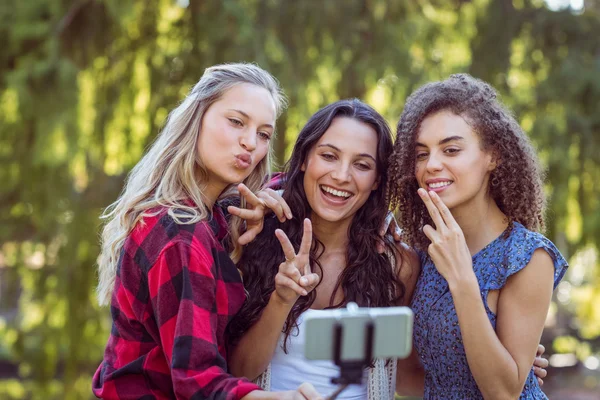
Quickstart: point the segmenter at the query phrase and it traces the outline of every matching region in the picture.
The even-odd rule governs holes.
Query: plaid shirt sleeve
[[[245,379],[234,377],[227,373],[224,333],[226,324],[238,310],[244,298],[243,286],[233,263],[212,233],[207,223],[177,226],[163,218],[155,222],[149,221],[148,234],[142,238],[130,240],[122,257],[112,302],[113,327],[103,363],[94,377],[94,393],[99,397],[111,399],[202,399],[237,400],[259,387]]]
[[[216,280],[212,270],[214,262],[209,251],[195,251],[186,243],[178,242],[166,248],[148,276],[148,283],[153,310],[160,333],[161,344],[171,370],[174,391],[177,399],[201,398],[206,399],[239,399],[258,387],[244,380],[233,377],[226,372],[227,367],[225,359],[218,349],[219,345],[217,336],[219,332],[217,302],[225,300],[220,294],[217,286],[224,283]]]

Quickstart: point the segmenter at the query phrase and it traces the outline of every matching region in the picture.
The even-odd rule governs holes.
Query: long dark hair
[[[416,140],[422,121],[428,116],[438,111],[448,110],[457,115],[464,116],[481,140],[483,150],[491,153],[501,161],[490,175],[490,194],[502,212],[507,216],[509,224],[508,235],[515,220],[531,230],[544,230],[545,195],[543,189],[543,173],[534,150],[527,136],[507,108],[498,100],[496,91],[488,84],[467,74],[456,74],[443,81],[426,84],[409,96],[398,124],[394,152],[390,161],[390,178],[389,189],[392,206],[398,208],[404,239],[411,245],[425,251],[430,242],[420,228],[424,225],[433,223],[423,202],[417,194],[418,184],[415,176]]]
[[[378,232],[385,219],[389,206],[387,199],[387,178],[388,161],[393,149],[391,131],[383,117],[369,106],[357,99],[338,101],[323,108],[313,115],[299,134],[292,155],[285,168],[286,174],[283,197],[293,212],[294,218],[282,224],[274,217],[267,218],[262,233],[246,247],[238,266],[242,273],[249,298],[229,325],[227,334],[233,344],[259,319],[275,288],[274,280],[280,264],[284,259],[284,254],[274,232],[278,227],[285,231],[295,249],[299,248],[303,232],[303,219],[311,216],[311,209],[307,200],[303,184],[304,174],[301,167],[310,151],[327,130],[335,118],[348,117],[372,126],[378,136],[376,168],[380,184],[376,190],[372,191],[367,201],[357,212],[352,221],[348,234],[349,243],[346,254],[347,265],[339,277],[329,302],[329,308],[341,307],[351,301],[356,302],[359,306],[374,307],[394,306],[406,291],[395,270],[396,259],[401,256],[389,239],[385,238],[386,254],[379,254],[375,247],[380,238]],[[283,328],[285,335],[284,350],[287,350],[287,340],[300,315],[312,306],[319,286],[308,295],[300,297],[293,307]],[[325,273],[318,260],[325,250],[325,245],[314,237],[310,257],[313,270],[318,269],[321,274]],[[341,302],[334,304],[335,294],[341,289],[344,295]]]

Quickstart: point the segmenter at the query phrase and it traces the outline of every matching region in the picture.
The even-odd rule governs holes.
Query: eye
[[[327,161],[331,161],[335,160],[336,157],[333,154],[329,153],[324,153],[320,155],[322,156],[321,157]]]
[[[262,131],[258,131],[257,134],[262,140],[269,141],[271,139],[271,135],[269,133]]]
[[[371,170],[371,166],[369,164],[360,162],[361,163],[356,163],[357,168],[364,171]]]
[[[458,148],[448,148],[444,150],[445,153],[450,155],[454,155],[460,152],[462,150]]]
[[[418,160],[422,160],[426,158],[428,155],[428,153],[424,152],[418,152],[416,155],[416,159]]]
[[[234,125],[241,127],[243,126],[243,122],[235,118],[228,118],[229,121]]]

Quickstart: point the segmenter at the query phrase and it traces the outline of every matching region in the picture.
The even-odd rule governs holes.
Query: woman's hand
[[[538,344],[538,347],[536,355],[533,366],[534,372],[538,381],[538,382],[541,387],[544,383],[543,379],[547,376],[547,372],[545,368],[548,367],[549,364],[547,359],[542,357],[545,351],[545,347],[541,344]]]
[[[274,392],[270,392],[259,390],[252,391],[240,400],[323,400],[323,398],[316,390],[312,384],[308,383],[303,383],[295,391]]]
[[[275,278],[275,293],[283,304],[293,305],[300,296],[306,295],[315,288],[320,279],[317,273],[312,273],[310,265],[310,252],[312,241],[312,225],[310,219],[305,219],[302,241],[298,253],[295,252],[293,246],[286,235],[281,229],[277,229],[275,233],[282,247],[285,257],[285,261],[280,264],[278,273]]]
[[[268,208],[275,213],[280,222],[284,222],[288,219],[292,219],[293,217],[290,207],[288,205],[281,195],[282,191],[276,191],[267,187],[266,189],[260,191],[257,195],[259,199],[261,199]]]
[[[243,184],[238,184],[238,190],[241,196],[246,200],[247,208],[243,209],[239,207],[232,206],[228,206],[227,211],[232,215],[238,216],[246,221],[246,230],[238,239],[238,244],[243,245],[250,243],[262,231],[264,224],[264,217],[270,209],[275,213],[280,221],[283,222],[287,219],[292,219],[292,214],[290,208],[280,195],[270,189],[266,189],[261,191],[256,195]]]
[[[436,193],[432,191],[428,192],[421,188],[417,191],[424,202],[431,217],[436,227],[435,229],[429,225],[424,225],[423,230],[424,234],[430,239],[431,243],[428,248],[428,252],[438,271],[446,280],[451,287],[460,280],[470,276],[475,279],[472,264],[472,258],[462,231],[460,227],[449,210]]]
[[[399,227],[397,222],[392,212],[388,211],[384,222],[379,232],[379,236],[383,239],[386,234],[392,235],[393,238],[396,243],[400,243],[402,239],[402,231]],[[385,246],[383,240],[379,240],[377,243],[377,250],[381,255],[385,250]]]

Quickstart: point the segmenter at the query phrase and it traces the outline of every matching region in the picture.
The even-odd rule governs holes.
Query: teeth
[[[327,192],[336,196],[341,197],[347,198],[351,196],[351,194],[347,192],[333,189],[326,186],[321,186],[322,189]]]
[[[432,183],[428,185],[431,188],[439,188],[447,186],[451,184],[453,182],[449,181],[444,181],[446,182],[440,182]]]

